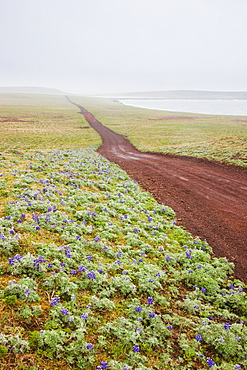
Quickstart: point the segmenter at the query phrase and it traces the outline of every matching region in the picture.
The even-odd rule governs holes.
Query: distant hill
[[[234,99],[239,100],[247,100],[247,92],[229,92],[207,91],[183,90],[171,90],[169,91],[161,91],[139,92],[119,93],[111,94],[107,94],[108,97],[112,97],[120,99],[175,99],[184,100],[188,99],[193,100],[230,100]]]
[[[66,93],[60,90],[51,88],[39,87],[0,87],[0,93],[17,93],[36,94],[41,94],[60,95],[66,95]]]

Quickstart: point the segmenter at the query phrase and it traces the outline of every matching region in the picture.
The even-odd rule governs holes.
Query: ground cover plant
[[[24,153],[10,151],[2,153],[0,159],[0,309],[1,313],[0,354],[1,369],[107,369],[117,370],[178,369],[213,369],[230,370],[247,368],[247,303],[244,284],[232,276],[233,265],[224,258],[214,258],[210,247],[206,241],[194,238],[181,227],[177,226],[174,211],[165,205],[157,203],[149,193],[145,192],[116,165],[109,162],[91,149],[73,150],[28,151]]]

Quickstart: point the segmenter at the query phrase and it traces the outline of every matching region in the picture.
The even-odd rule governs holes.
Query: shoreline
[[[157,110],[169,112],[183,113],[198,114],[207,115],[236,116],[247,117],[247,100],[243,99],[185,99],[151,98],[122,98],[120,99],[114,99],[114,102],[128,106],[145,109],[153,110]],[[166,105],[168,102],[168,106],[163,107],[162,103]],[[229,102],[231,102],[231,106],[229,107]],[[155,103],[161,102],[160,105]],[[139,102],[139,104],[134,102],[133,101]],[[151,102],[149,104],[147,102]],[[147,104],[145,107],[145,103]]]

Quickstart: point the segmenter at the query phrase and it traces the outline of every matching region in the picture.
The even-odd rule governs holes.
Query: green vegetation
[[[0,151],[11,150],[23,151],[29,149],[75,148],[96,147],[101,143],[100,139],[97,133],[89,127],[82,115],[78,114],[78,109],[66,101],[65,96],[20,94],[1,94],[0,105],[1,110],[0,125],[1,138],[0,147]]]
[[[30,369],[35,370],[93,370],[97,369],[122,370],[189,370],[205,369],[222,370],[247,369],[247,300],[243,282],[234,279],[232,273],[233,265],[224,258],[215,258],[209,245],[204,241],[194,238],[181,227],[177,226],[174,211],[165,205],[157,203],[149,193],[145,192],[116,165],[109,162],[91,149],[73,150],[31,151],[24,154],[11,151],[0,156],[1,195],[0,206],[0,369],[5,370],[12,368],[18,370]]]

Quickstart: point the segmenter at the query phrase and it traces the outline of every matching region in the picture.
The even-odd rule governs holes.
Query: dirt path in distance
[[[102,139],[102,144],[98,152],[112,162],[116,163],[138,182],[141,187],[151,193],[157,201],[173,208],[178,219],[178,223],[186,228],[194,237],[198,236],[202,239],[206,239],[213,249],[215,257],[225,257],[235,263],[235,276],[247,284],[247,168],[228,165],[197,158],[165,155],[161,153],[143,153],[138,150],[123,136],[102,125],[94,116],[81,106],[74,103],[67,97],[68,101],[78,107],[91,127],[98,132]]]

